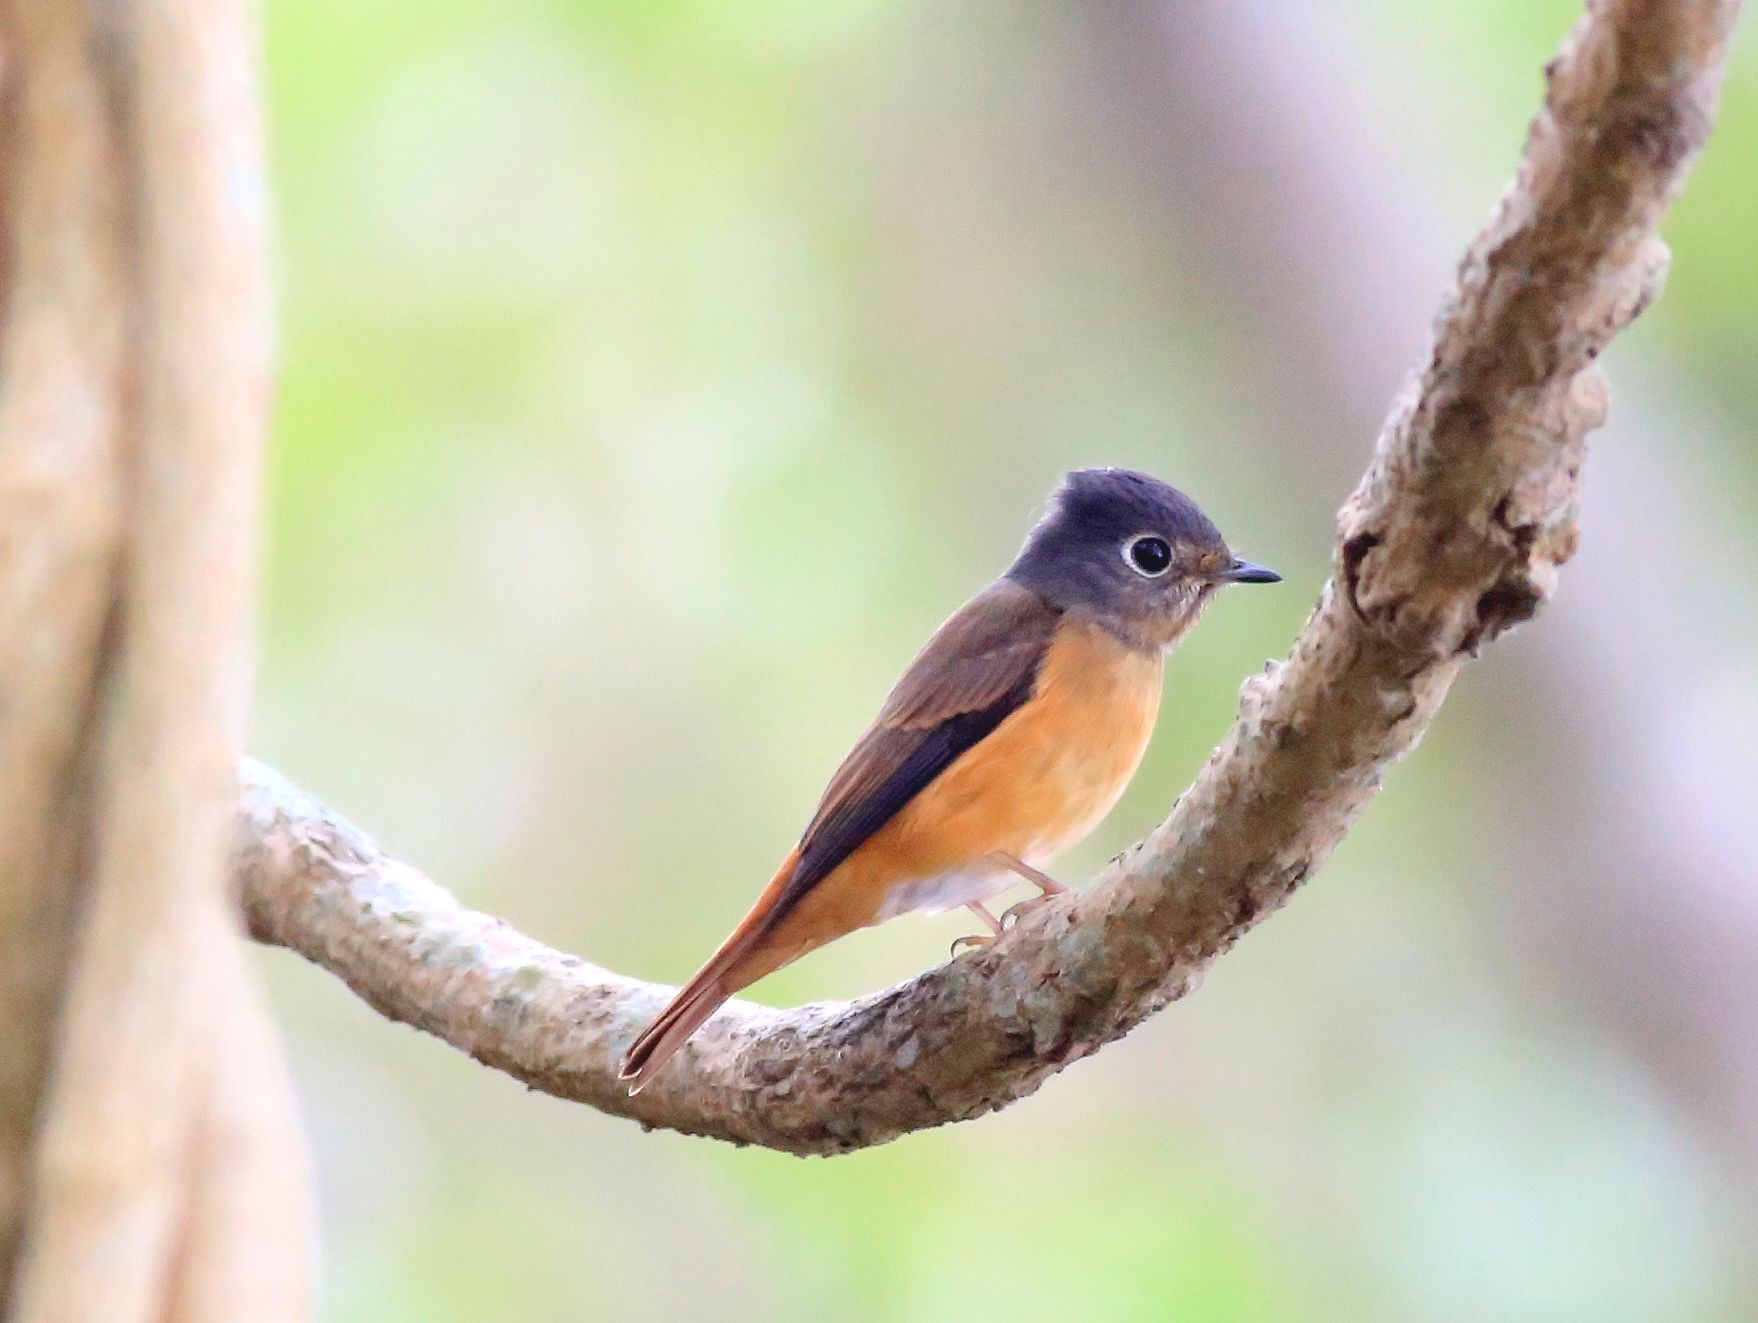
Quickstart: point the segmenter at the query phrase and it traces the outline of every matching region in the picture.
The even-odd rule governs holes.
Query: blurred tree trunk
[[[305,1159],[277,1048],[242,961],[222,865],[231,817],[258,469],[268,386],[262,183],[253,39],[245,7],[219,0],[138,3],[8,0],[0,6],[0,751],[0,1277],[8,1318],[36,1320],[281,1320],[307,1315]]]

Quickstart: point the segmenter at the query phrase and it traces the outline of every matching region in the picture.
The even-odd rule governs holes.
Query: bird
[[[988,931],[963,941],[986,946],[1021,906],[996,919],[984,903],[1020,879],[1039,889],[1030,906],[1067,890],[1043,869],[1097,827],[1119,799],[1144,756],[1161,703],[1163,661],[1224,585],[1279,583],[1279,574],[1234,555],[1215,525],[1186,494],[1153,476],[1123,468],[1091,468],[1066,474],[1005,574],[948,617],[910,664],[873,722],[832,777],[806,829],[740,924],[625,1052],[618,1073],[631,1095],[639,1092],[721,1004],[756,980],[849,933],[906,913],[970,908]]]

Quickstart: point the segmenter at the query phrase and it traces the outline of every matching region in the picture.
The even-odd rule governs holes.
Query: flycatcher
[[[1119,468],[1069,473],[1007,573],[951,615],[920,652],[833,778],[804,834],[741,923],[623,1056],[620,1074],[637,1093],[722,1002],[758,979],[838,937],[904,913],[969,907],[995,936],[1004,928],[983,903],[1021,877],[1048,895],[1064,890],[1041,868],[1089,834],[1113,807],[1141,762],[1160,705],[1163,659],[1224,584],[1278,582],[1278,574],[1235,556],[1215,526],[1187,496],[1151,476]]]

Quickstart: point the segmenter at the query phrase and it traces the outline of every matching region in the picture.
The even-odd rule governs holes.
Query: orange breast
[[[1032,863],[1042,863],[1086,837],[1113,807],[1140,763],[1153,728],[1161,694],[1162,656],[1129,647],[1098,626],[1072,621],[1063,625],[1042,664],[1034,696],[924,791],[869,843],[903,872],[924,876],[950,870],[999,849]]]

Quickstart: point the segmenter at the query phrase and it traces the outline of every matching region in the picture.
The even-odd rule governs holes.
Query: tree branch
[[[1004,1106],[1194,987],[1206,968],[1316,870],[1432,720],[1460,666],[1485,643],[1538,610],[1576,544],[1577,486],[1586,433],[1603,420],[1607,394],[1596,356],[1658,293],[1667,256],[1654,231],[1708,133],[1737,0],[1595,0],[1554,64],[1520,171],[1489,227],[1469,249],[1437,322],[1431,355],[1399,396],[1367,474],[1342,510],[1333,576],[1288,659],[1245,683],[1239,721],[1167,821],[1111,867],[1089,891],[1039,908],[993,947],[961,957],[900,986],[850,1004],[776,1012],[733,1003],[635,1100],[615,1082],[615,1059],[668,993],[568,958],[472,911],[265,768],[249,768],[236,868],[253,932],[329,967],[382,1013],[424,1029],[540,1089],[653,1125],[803,1153],[843,1152]]]
[[[1620,391],[1642,394],[1595,443],[1591,503],[1594,554],[1571,563],[1568,619],[1553,618],[1535,645],[1504,659],[1482,725],[1523,724],[1527,738],[1498,744],[1480,779],[1489,795],[1480,845],[1487,857],[1525,857],[1534,884],[1489,906],[1513,967],[1539,1001],[1592,1002],[1595,1021],[1652,1074],[1683,1122],[1734,1161],[1720,1174],[1733,1199],[1758,1215],[1758,1047],[1744,1009],[1758,1003],[1758,832],[1741,779],[1724,774],[1749,756],[1739,705],[1714,704],[1726,721],[1691,725],[1688,763],[1667,762],[1698,687],[1738,656],[1705,643],[1752,611],[1758,583],[1735,564],[1718,568],[1714,597],[1671,591],[1677,568],[1652,552],[1652,529],[1689,526],[1703,539],[1701,497],[1734,437],[1681,398],[1680,365],[1651,339],[1640,362],[1619,363]],[[1412,163],[1374,152],[1388,88],[1365,104],[1355,91],[1366,53],[1349,48],[1350,20],[1309,5],[1241,6],[1228,0],[1123,0],[1081,11],[1095,54],[1079,80],[1104,116],[1089,133],[1124,159],[1146,163],[1149,215],[1179,228],[1207,259],[1197,277],[1208,297],[1227,299],[1254,351],[1277,365],[1260,380],[1239,463],[1276,463],[1285,481],[1261,493],[1273,515],[1298,526],[1303,492],[1342,480],[1359,461],[1349,440],[1382,404],[1382,374],[1405,358],[1427,290],[1428,253],[1445,249],[1431,198],[1402,181]],[[1330,442],[1300,456],[1270,453],[1291,427]],[[1536,794],[1549,796],[1543,814],[1516,811]],[[1631,629],[1631,600],[1641,600],[1643,628]],[[1557,788],[1569,767],[1593,769]],[[1575,929],[1567,942],[1551,939],[1559,925]],[[1582,835],[1582,820],[1613,824]]]

